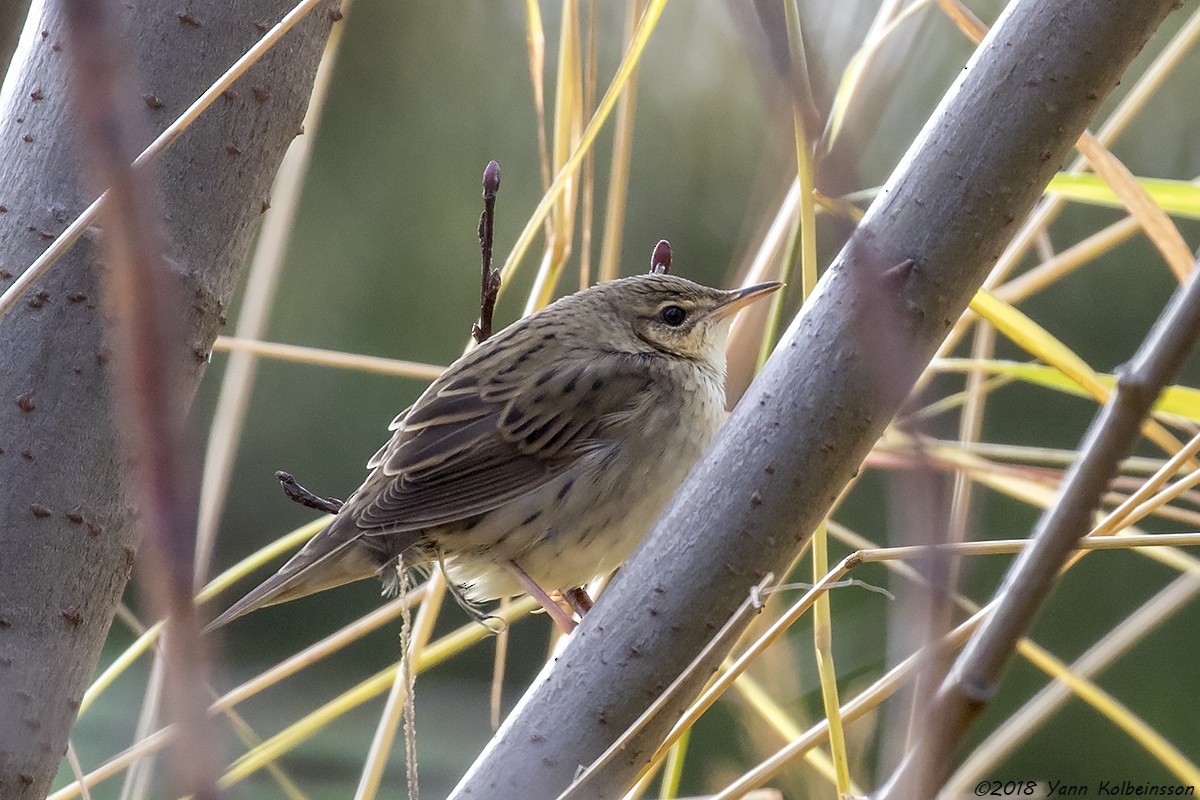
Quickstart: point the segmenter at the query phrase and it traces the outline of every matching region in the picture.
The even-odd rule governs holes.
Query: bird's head
[[[724,365],[724,350],[730,326],[737,311],[755,300],[770,294],[782,287],[780,282],[769,282],[734,290],[713,289],[671,274],[643,274],[598,285],[589,290],[618,323],[614,328],[626,342],[612,342],[614,346],[624,343],[641,352],[655,351],[678,357],[720,365]]]

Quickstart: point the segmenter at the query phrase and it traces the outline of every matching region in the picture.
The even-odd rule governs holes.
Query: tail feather
[[[317,535],[273,575],[239,600],[210,623],[205,630],[212,630],[257,609],[285,602],[348,583],[372,577],[379,571],[379,565],[359,542],[359,537],[343,538],[337,530],[337,520],[331,526]]]

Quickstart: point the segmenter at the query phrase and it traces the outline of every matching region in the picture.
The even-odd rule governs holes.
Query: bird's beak
[[[726,300],[714,308],[711,313],[714,318],[719,320],[731,316],[744,307],[758,299],[769,295],[783,287],[783,283],[776,281],[772,281],[743,288],[729,292]]]

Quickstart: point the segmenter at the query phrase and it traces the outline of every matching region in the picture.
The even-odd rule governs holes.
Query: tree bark
[[[553,800],[570,784],[579,767],[591,764],[683,670],[765,574],[786,569],[899,407],[909,389],[1101,102],[1176,0],[1020,0],[1009,7],[949,92],[732,416],[641,547],[575,633],[562,656],[545,671],[452,794],[452,800],[505,797]],[[723,656],[714,652],[661,713],[570,798],[618,798]],[[893,268],[912,258],[913,268]]]
[[[135,560],[134,514],[123,487],[124,466],[112,419],[110,377],[94,244],[85,236],[0,323],[0,645],[0,797],[44,798],[65,750],[68,733]],[[331,23],[332,1],[313,12],[194,124],[154,168],[161,184],[172,272],[186,293],[186,350],[179,353],[180,397],[190,403],[229,302],[275,172],[290,140],[299,132],[315,72]],[[39,0],[29,12],[39,18],[32,40],[21,42],[0,97],[0,279],[3,290],[89,202],[78,159],[70,101],[67,44],[61,8]],[[186,7],[160,3],[119,4],[140,74],[148,132],[160,131],[292,6],[287,0],[192,0]]]

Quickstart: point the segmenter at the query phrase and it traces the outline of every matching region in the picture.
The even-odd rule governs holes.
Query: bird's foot
[[[565,634],[572,633],[577,624],[560,604],[555,600],[513,561],[509,561],[506,566],[529,595],[538,601]]]
[[[581,620],[591,609],[594,602],[584,587],[577,587],[561,593],[563,598]]]

